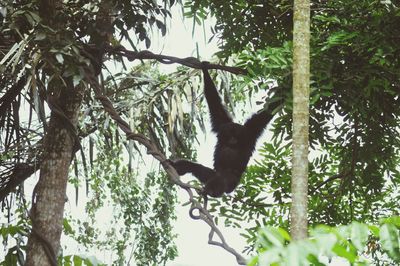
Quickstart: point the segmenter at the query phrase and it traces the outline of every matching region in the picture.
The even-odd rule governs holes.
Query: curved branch
[[[108,46],[105,50],[109,53],[121,56],[126,58],[130,61],[148,59],[153,59],[158,61],[163,64],[169,64],[178,63],[185,66],[198,69],[206,68],[207,69],[218,69],[222,70],[227,71],[234,74],[247,74],[246,70],[238,67],[234,67],[226,66],[210,63],[206,67],[202,65],[201,61],[194,57],[178,58],[179,57],[170,56],[159,54],[155,54],[151,52],[146,50],[137,52],[128,50],[121,46],[112,47],[114,46]]]
[[[192,189],[199,191],[198,188],[190,185],[181,181],[174,167],[170,163],[163,153],[145,136],[143,134],[133,133],[128,123],[124,121],[114,108],[110,100],[105,96],[102,93],[101,87],[94,75],[89,72],[87,74],[87,79],[92,86],[97,99],[101,102],[105,110],[117,124],[121,130],[125,133],[127,138],[139,142],[147,148],[147,153],[153,156],[157,160],[159,161],[169,176],[172,182],[177,185],[186,190],[189,195],[189,201],[192,206],[189,212],[190,215],[193,219],[202,220],[210,226],[209,241],[207,243],[221,247],[235,256],[239,265],[246,265],[246,260],[238,252],[228,245],[225,239],[215,223],[213,217],[206,208],[206,199],[203,207],[194,197]],[[214,233],[218,236],[220,241],[213,240]],[[193,210],[198,210],[200,214],[196,216],[193,214]]]

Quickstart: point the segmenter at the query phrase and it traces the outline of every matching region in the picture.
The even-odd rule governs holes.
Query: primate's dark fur
[[[203,62],[204,90],[210,113],[212,129],[217,135],[217,142],[214,153],[214,170],[200,164],[185,160],[177,160],[172,163],[179,175],[183,175],[187,173],[191,173],[205,185],[204,190],[207,195],[214,197],[219,197],[226,193],[232,192],[238,186],[242,174],[245,170],[249,160],[254,150],[257,140],[266,126],[273,117],[272,112],[280,103],[276,102],[270,104],[267,109],[253,115],[242,125],[234,123],[222,104],[221,99],[206,67],[209,62]]]

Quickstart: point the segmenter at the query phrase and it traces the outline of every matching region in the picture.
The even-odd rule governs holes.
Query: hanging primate
[[[243,125],[233,122],[231,117],[227,112],[223,105],[220,97],[207,69],[208,62],[203,62],[204,88],[205,95],[209,109],[211,121],[212,131],[217,134],[217,142],[214,153],[214,170],[200,164],[185,160],[177,160],[171,162],[179,175],[183,175],[190,172],[204,184],[204,193],[213,197],[219,197],[226,193],[230,193],[236,188],[240,181],[242,175],[254,150],[257,140],[270,120],[273,118],[272,111],[282,103],[278,101],[269,104],[266,110],[252,115]]]

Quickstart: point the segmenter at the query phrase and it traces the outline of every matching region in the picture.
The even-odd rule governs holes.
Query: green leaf
[[[64,256],[63,259],[63,265],[66,266],[71,266],[71,255],[67,255],[69,256]]]
[[[58,53],[57,55],[56,53],[56,58],[59,63],[62,64],[64,63],[64,60],[63,55]]]
[[[83,77],[80,75],[74,75],[73,78],[73,85],[76,86],[82,81]]]
[[[63,221],[64,232],[67,234],[73,234],[73,230],[70,224],[69,223],[68,219],[64,218]]]
[[[351,241],[358,250],[361,251],[363,250],[368,239],[369,232],[368,231],[368,227],[364,224],[359,223],[357,222],[353,222],[350,227],[351,227],[350,238],[351,236]]]
[[[293,266],[297,266],[306,265],[307,259],[307,252],[304,251],[304,245],[307,243],[304,242],[300,243],[292,243],[288,245],[287,252],[285,255],[287,255],[286,258],[287,265]]]
[[[259,255],[259,265],[280,265],[279,262],[282,261],[282,253],[283,249],[279,248],[271,248]]]
[[[330,233],[326,234],[321,234],[317,236],[315,241],[318,247],[318,251],[317,249],[316,252],[320,251],[325,252],[328,254],[331,253],[332,250],[335,244],[336,244],[337,238],[334,233]],[[314,254],[317,255],[319,254]]]
[[[254,257],[249,261],[251,262],[248,262],[247,266],[254,266],[258,265],[258,260],[259,262],[258,257]]]
[[[284,230],[280,228],[276,228],[271,227],[267,228],[261,229],[261,236],[260,240],[262,241],[262,245],[266,247],[283,247],[284,244],[286,240],[290,240],[290,235]]]
[[[397,261],[400,261],[400,240],[399,229],[395,226],[391,224],[384,224],[380,229],[380,241],[384,250],[386,250],[391,258]]]
[[[326,264],[321,263],[318,258],[318,257],[312,254],[309,254],[307,257],[308,261],[311,262],[311,265],[318,266],[323,266]]]
[[[82,258],[79,256],[75,256],[77,255],[73,256],[73,258],[74,266],[81,266],[83,262]]]
[[[378,226],[372,225],[368,225],[369,230],[370,230],[375,237],[379,237],[379,232],[380,230]]]
[[[335,254],[341,257],[346,258],[349,262],[354,263],[357,257],[354,253],[349,252],[346,248],[339,244],[335,244],[335,245],[332,250]]]
[[[382,219],[381,223],[387,223],[392,224],[398,227],[400,227],[400,216],[394,216],[392,217],[387,218],[383,219]]]

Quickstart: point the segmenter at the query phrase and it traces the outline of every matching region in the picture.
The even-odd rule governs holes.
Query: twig
[[[335,180],[336,179],[342,178],[343,177],[347,175],[343,173],[339,173],[339,174],[334,175],[330,177],[316,186],[309,194],[312,195],[319,189],[323,186],[330,182],[331,181]]]

